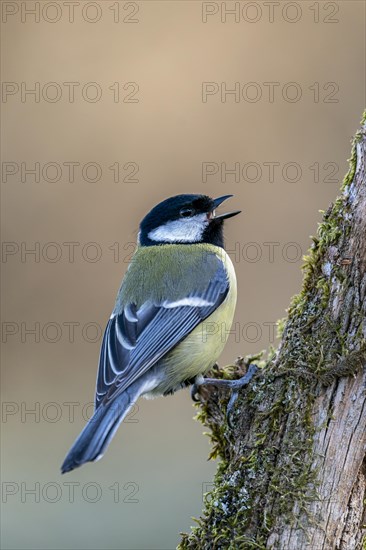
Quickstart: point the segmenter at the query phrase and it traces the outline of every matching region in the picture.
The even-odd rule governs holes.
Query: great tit
[[[137,248],[120,287],[113,312],[106,327],[100,353],[95,400],[95,412],[75,442],[65,459],[61,469],[63,474],[87,462],[101,458],[123,419],[140,396],[151,397],[170,394],[183,387],[193,384],[194,394],[199,384],[206,383],[231,386],[235,390],[246,384],[254,373],[253,366],[241,380],[234,382],[203,378],[204,374],[214,365],[225,345],[233,319],[237,295],[236,277],[232,262],[224,249],[223,221],[240,213],[236,211],[215,215],[215,209],[233,195],[227,195],[214,199],[204,195],[184,194],[168,198],[153,208],[140,223]]]

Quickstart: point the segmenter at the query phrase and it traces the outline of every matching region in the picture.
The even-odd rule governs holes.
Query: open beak
[[[219,215],[215,215],[215,209],[219,206],[226,200],[234,196],[232,195],[224,195],[213,200],[214,206],[214,210],[210,213],[210,217],[211,219],[222,220],[230,218],[237,215],[238,214],[242,212],[240,211],[235,211],[224,213]]]

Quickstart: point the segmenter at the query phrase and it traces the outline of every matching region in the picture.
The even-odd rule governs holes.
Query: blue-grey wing
[[[96,408],[105,399],[110,399],[124,390],[178,344],[201,322],[214,312],[224,300],[229,290],[229,284],[227,274],[222,262],[218,261],[217,271],[208,284],[205,290],[198,293],[193,292],[183,298],[173,301],[166,300],[156,304],[148,300],[138,309],[135,304],[126,304],[120,313],[111,317],[106,328],[101,348],[95,402]]]

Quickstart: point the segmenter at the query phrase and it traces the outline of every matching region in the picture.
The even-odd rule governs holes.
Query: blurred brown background
[[[174,549],[181,530],[187,530],[201,510],[203,492],[209,490],[216,464],[206,462],[210,444],[193,418],[194,411],[187,390],[169,398],[142,402],[120,429],[104,459],[61,478],[58,468],[91,408],[99,351],[100,337],[133,248],[139,221],[155,203],[172,194],[199,191],[214,196],[233,193],[229,206],[244,213],[227,223],[226,237],[239,281],[239,301],[234,328],[220,363],[275,345],[274,326],[301,285],[301,261],[324,208],[335,198],[350,155],[350,139],[358,127],[365,100],[364,18],[365,5],[363,1],[319,2],[238,2],[156,1],[121,2],[73,2],[2,2],[2,204],[3,210],[2,391],[2,547],[9,549]]]

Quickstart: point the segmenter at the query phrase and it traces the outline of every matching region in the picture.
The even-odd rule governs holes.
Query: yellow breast
[[[229,291],[223,303],[206,319],[198,326],[175,348],[165,357],[162,363],[166,373],[166,377],[153,393],[158,394],[165,393],[181,385],[184,381],[205,373],[214,365],[224,348],[231,328],[235,310],[237,294],[237,287],[235,271],[232,263],[228,255],[223,249],[216,247],[219,258],[224,262],[229,281]]]

